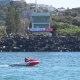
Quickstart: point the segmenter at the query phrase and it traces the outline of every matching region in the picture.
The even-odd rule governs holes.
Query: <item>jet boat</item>
[[[38,64],[39,64],[40,61],[32,58],[33,59],[28,60],[30,61],[19,63],[14,63],[9,66],[34,66]]]

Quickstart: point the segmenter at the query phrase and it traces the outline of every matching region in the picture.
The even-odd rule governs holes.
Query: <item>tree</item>
[[[27,18],[25,19],[21,19],[21,31],[24,36],[27,32],[28,34],[28,30],[30,22]]]
[[[6,17],[6,22],[5,20],[6,24],[5,22],[6,28],[6,30],[8,34],[13,33],[15,33],[16,32],[15,27],[16,29],[15,20],[15,7],[14,9],[13,5],[11,5],[8,7],[8,11]]]
[[[17,6],[15,9],[15,18],[16,30],[16,34],[19,32],[21,24],[20,18],[19,9]]]
[[[2,36],[7,35],[6,30],[4,28],[0,27],[0,37],[4,37]]]
[[[6,27],[6,30],[8,34],[13,33],[17,34],[19,31],[20,25],[21,27],[20,17],[19,8],[17,7],[14,8],[12,4],[11,4],[8,9],[8,11],[6,17],[6,22],[5,20],[6,24],[5,23]]]

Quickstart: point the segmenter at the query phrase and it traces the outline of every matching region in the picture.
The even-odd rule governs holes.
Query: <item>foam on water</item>
[[[0,65],[0,67],[9,67],[9,65]]]

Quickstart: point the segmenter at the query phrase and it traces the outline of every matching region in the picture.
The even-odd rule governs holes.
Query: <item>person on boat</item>
[[[26,55],[25,62],[28,62],[29,61],[29,57],[27,56]]]

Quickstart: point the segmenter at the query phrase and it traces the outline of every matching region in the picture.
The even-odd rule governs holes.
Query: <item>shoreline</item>
[[[51,36],[53,37],[45,36],[29,36],[25,38],[17,37],[8,37],[0,39],[0,52],[79,52],[80,50],[80,36],[66,36],[68,37],[64,36]]]

